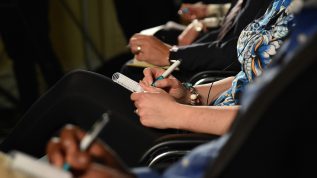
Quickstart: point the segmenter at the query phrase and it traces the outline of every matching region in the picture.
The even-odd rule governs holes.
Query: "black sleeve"
[[[180,65],[180,69],[186,71],[195,71],[197,72],[207,70],[227,70],[240,71],[240,64],[237,59],[237,52],[236,48],[237,44],[237,37],[224,43],[215,43],[217,42],[209,43],[201,43],[189,45],[190,46],[179,47],[177,51],[170,51],[170,59],[182,59],[182,63]]]
[[[227,3],[231,3],[232,0],[182,0],[183,3],[194,3],[201,2],[205,4],[218,4]]]

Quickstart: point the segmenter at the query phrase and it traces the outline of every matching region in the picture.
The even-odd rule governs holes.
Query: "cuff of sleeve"
[[[207,5],[206,13],[208,17],[209,16],[223,17],[227,12],[230,7],[231,3],[227,3],[225,4],[211,4]]]
[[[217,4],[209,4],[208,6],[207,4],[206,15],[209,16],[215,16],[219,17],[221,14],[221,5]]]
[[[170,64],[172,64],[172,60],[177,60],[177,56],[176,55],[179,48],[175,45],[175,46],[172,47],[169,52],[169,60]]]
[[[132,169],[132,172],[136,174],[138,178],[161,178],[161,176],[156,172],[151,169],[146,167],[141,167],[143,168],[136,168]]]

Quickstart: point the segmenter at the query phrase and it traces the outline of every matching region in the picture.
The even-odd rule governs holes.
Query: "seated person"
[[[49,159],[54,166],[62,167],[65,162],[69,163],[72,167],[71,171],[78,177],[123,177],[127,178],[131,177],[149,177],[153,178],[164,177],[186,177],[194,178],[203,177],[207,170],[216,164],[215,159],[221,154],[228,154],[220,151],[226,145],[228,141],[235,133],[232,127],[232,131],[216,140],[203,145],[196,148],[180,161],[170,167],[162,173],[160,173],[150,168],[141,168],[130,170],[118,159],[113,151],[99,140],[93,143],[87,152],[79,152],[77,143],[84,137],[85,132],[74,126],[68,127],[62,130],[60,139],[53,138],[47,146],[47,154]],[[312,10],[299,17],[298,22],[301,20],[305,21],[304,26],[302,22],[300,27],[292,37],[290,42],[287,47],[284,47],[283,55],[279,55],[279,60],[262,76],[268,83],[274,77],[278,75],[278,71],[286,65],[291,63],[292,61],[280,56],[286,56],[286,50],[291,53],[295,51],[299,42],[300,35],[307,35],[316,34],[317,29],[315,24],[307,23],[307,18],[312,19],[316,18],[316,11]],[[305,133],[298,133],[297,127],[291,127],[291,133],[287,132],[287,136],[277,138],[280,144],[284,145],[284,149],[292,149],[286,153],[287,157],[280,158],[284,161],[290,162],[293,166],[292,168],[300,168],[303,162],[295,162],[298,160],[307,160],[311,155],[301,152],[306,149],[313,152],[313,150],[306,147],[302,148],[305,144],[297,144],[297,148],[301,148],[300,150],[293,149],[286,146],[285,142],[292,142],[295,140],[285,141],[291,137],[300,134],[305,136]],[[310,172],[313,172],[313,167],[303,169],[292,169],[290,172],[287,166],[273,164],[285,168],[280,170],[276,169],[278,173],[284,174],[274,174],[272,171],[263,175],[281,176],[290,174],[299,177],[308,173],[304,171],[310,168]],[[250,104],[241,106],[245,109],[239,111],[242,113],[249,109],[248,106],[252,106],[252,103],[257,103],[255,95],[249,95],[245,94],[242,101]],[[258,93],[264,88],[263,83],[256,82],[249,87],[249,91],[253,93]],[[236,120],[236,124],[243,125],[243,120]],[[98,162],[94,162],[94,159],[98,159]],[[235,169],[237,173],[240,169]],[[244,171],[249,169],[247,166]],[[243,162],[241,159],[237,161]],[[312,162],[310,165],[313,166]]]
[[[147,86],[152,83],[153,79],[163,72],[158,69],[145,69],[145,79],[139,84],[149,92],[133,93],[131,97],[137,109],[137,116],[133,113],[135,109],[129,99],[130,92],[115,84],[107,78],[88,72],[75,72],[68,75],[58,83],[38,101],[31,108],[8,137],[4,141],[0,146],[0,150],[8,151],[14,148],[36,156],[42,156],[45,141],[54,134],[64,123],[72,123],[84,128],[88,127],[104,112],[110,110],[116,114],[105,131],[103,138],[110,146],[116,150],[123,159],[131,160],[131,164],[135,164],[141,154],[152,144],[155,139],[164,134],[166,129],[177,129],[203,133],[220,135],[227,132],[239,108],[240,102],[240,96],[245,86],[261,73],[271,61],[272,57],[291,31],[293,16],[291,10],[284,11],[289,5],[289,1],[283,0],[275,0],[273,5],[262,18],[249,25],[241,35],[241,41],[238,49],[241,53],[239,60],[243,63],[244,69],[235,77],[230,77],[223,80],[193,88],[189,86],[189,91],[184,87],[173,76],[156,82],[156,87]],[[139,143],[142,148],[134,149],[134,154],[127,154],[120,140],[127,140],[133,144]],[[187,99],[193,94],[201,97]],[[206,106],[191,106],[191,104],[203,104]],[[141,132],[132,131],[131,125]],[[139,120],[146,128],[136,124]],[[128,125],[129,129],[121,129]],[[249,31],[254,31],[250,36]],[[259,23],[263,25],[258,28]],[[176,108],[171,110],[166,108]],[[130,138],[126,139],[128,134]]]
[[[157,30],[152,31],[153,35],[164,42],[173,45],[188,45],[200,37],[212,30],[218,29],[223,18],[226,14],[231,6],[231,2],[225,3],[226,2],[218,3],[213,1],[211,2],[205,2],[203,3],[200,1],[196,3],[182,3],[179,12],[178,10],[181,19],[181,23],[177,23],[173,21],[169,21],[164,25],[157,27],[151,28]]]
[[[242,30],[251,22],[255,19],[262,16],[267,8],[271,1],[264,0],[260,2],[257,0],[244,0],[243,2],[239,1],[233,1],[232,6],[224,20],[220,29],[211,31],[204,35],[192,44],[183,46],[174,46],[162,42],[153,36],[137,34],[130,38],[130,48],[136,59],[142,61],[158,66],[165,66],[170,65],[170,60],[182,59],[182,64],[178,67],[181,69],[173,74],[182,81],[186,81],[191,76],[201,71],[210,70],[223,70],[240,71],[241,66],[236,59],[237,55],[236,47],[238,38]],[[142,79],[142,73],[140,72],[140,68],[130,67],[128,65],[124,65],[121,70],[122,73],[137,81]],[[241,10],[231,10],[236,8],[240,6]],[[129,60],[127,64],[132,63]]]
[[[207,17],[223,17],[227,12],[231,4],[231,1],[219,2],[212,0],[211,1],[205,0],[206,1],[201,1],[193,3],[183,2],[178,12],[181,18],[181,21],[186,22],[184,23],[189,22],[189,23],[195,19],[201,20]]]

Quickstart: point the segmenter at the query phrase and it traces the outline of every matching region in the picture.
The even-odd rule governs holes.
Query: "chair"
[[[314,122],[316,115],[316,95],[312,94],[307,97],[307,91],[312,88],[311,84],[317,82],[315,73],[317,68],[317,54],[313,51],[317,51],[316,33],[312,40],[301,49],[288,65],[283,68],[276,77],[263,88],[257,95],[255,100],[262,102],[253,102],[245,111],[240,113],[233,127],[230,138],[219,154],[217,158],[211,166],[205,177],[220,177],[224,178],[229,177],[306,177],[315,177],[316,173],[314,163],[317,157],[317,145],[315,141],[315,132],[317,128]],[[242,120],[244,124],[239,124]]]
[[[194,75],[189,79],[189,83],[192,83],[194,85],[204,84],[214,82],[225,78],[227,77],[234,76],[240,71],[203,71]]]
[[[203,134],[193,133],[180,133],[178,134],[172,134],[160,137],[148,151],[144,154],[140,160],[140,165],[161,169],[164,168],[172,163],[177,161],[191,150],[198,145],[205,143],[211,140],[220,137],[216,135]]]
[[[262,101],[260,102],[253,102],[244,112],[240,112],[233,126],[230,139],[214,162],[210,167],[205,177],[292,177],[295,175],[308,175],[306,172],[315,174],[313,165],[307,161],[316,161],[316,145],[314,135],[315,130],[317,129],[313,121],[317,113],[315,107],[317,98],[311,84],[317,81],[314,73],[317,68],[317,54],[312,51],[317,51],[317,35],[315,34],[311,40],[300,48],[287,65],[279,71],[278,75],[264,86],[262,91],[257,93],[255,101]],[[194,139],[178,141],[175,137],[171,140],[163,140],[152,147],[145,155],[142,161],[148,164],[148,166],[153,168],[160,167],[162,163],[166,164],[174,162],[197,145],[202,144],[214,138],[208,136],[206,140],[198,139],[200,135],[195,135]],[[174,143],[173,147],[182,148],[177,154],[177,149],[169,149],[165,147],[169,143]],[[302,97],[301,94],[307,94],[308,89],[313,93],[308,97]],[[164,150],[158,154],[154,150]],[[243,125],[239,123],[243,120]],[[188,143],[191,147],[186,147]],[[148,156],[150,151],[152,156]]]
[[[187,133],[172,134],[164,136],[160,138],[155,142],[153,147],[152,147],[144,154],[140,160],[140,165],[151,167],[158,169],[163,169],[167,166],[176,161],[189,152],[195,147],[199,145],[207,142],[219,137],[218,135],[205,134],[195,133],[191,133],[187,132]],[[189,81],[191,83],[195,85],[203,84],[217,81],[227,77],[236,75],[239,72],[235,71],[203,71],[194,75]]]

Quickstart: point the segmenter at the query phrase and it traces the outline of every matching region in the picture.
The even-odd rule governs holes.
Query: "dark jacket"
[[[238,38],[241,32],[249,23],[263,15],[270,4],[271,0],[244,0],[242,9],[236,18],[235,24],[232,28],[226,35],[222,41],[214,41],[217,35],[218,31],[212,31],[208,33],[199,40],[191,45],[181,47],[180,46],[176,52],[170,51],[170,59],[182,59],[182,62],[179,68],[183,71],[199,72],[207,70],[227,70],[240,71],[240,64],[237,59],[237,50],[236,50]],[[236,0],[232,4],[232,8],[236,2]]]

